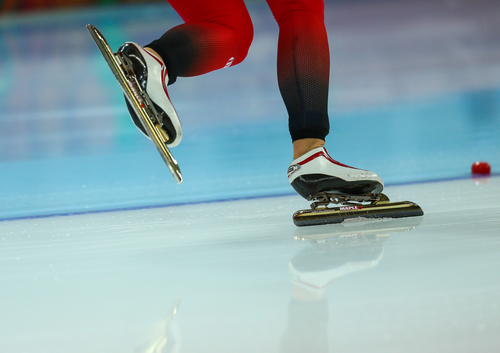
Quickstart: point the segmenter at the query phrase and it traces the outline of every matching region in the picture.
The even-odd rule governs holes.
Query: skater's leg
[[[158,39],[146,46],[159,54],[166,64],[169,72],[169,80],[171,84],[179,76],[195,76],[240,63],[246,56],[253,38],[253,28],[251,20],[243,0],[168,0],[172,6],[185,22],[185,23],[169,30]]]
[[[311,139],[324,140],[329,131],[328,110],[328,98],[330,62],[328,41],[324,21],[324,5],[322,0],[266,0],[279,26],[279,35],[277,69],[279,88],[289,115],[289,129],[293,141],[304,139]],[[302,142],[293,146],[302,147]],[[297,148],[295,153],[300,153],[301,149]]]
[[[178,145],[182,136],[181,124],[168,96],[166,86],[173,83],[178,76],[195,76],[240,63],[246,56],[253,37],[253,29],[251,20],[243,0],[170,0],[171,4],[183,19],[185,23],[171,29],[158,39],[143,48],[134,43],[126,43],[119,50],[134,63],[134,71],[144,90],[149,94],[159,113],[163,115],[164,127],[170,138],[167,144],[172,147]],[[128,108],[133,122],[142,132],[147,134],[132,108],[127,102]]]
[[[323,147],[325,145],[325,141],[323,139],[309,138],[303,138],[305,139],[300,139],[293,141],[293,158],[296,159],[315,148]]]
[[[279,36],[277,70],[280,90],[289,115],[289,128],[293,143],[294,158],[288,170],[289,181],[296,191],[305,198],[310,198],[321,192],[339,193],[363,195],[382,192],[383,182],[375,173],[346,166],[332,159],[324,147],[325,139],[329,132],[328,105],[329,76],[330,62],[328,41],[324,21],[324,5],[322,0],[267,0],[280,29]]]

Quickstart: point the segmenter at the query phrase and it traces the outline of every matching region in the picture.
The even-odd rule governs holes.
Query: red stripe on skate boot
[[[330,157],[325,151],[320,151],[322,152],[318,152],[307,158],[305,160],[298,163],[299,165],[303,165],[313,160],[318,157],[322,156],[332,163],[336,164],[336,165],[348,168],[355,169],[357,168],[355,168],[338,162]]]
[[[161,68],[161,72],[162,86],[164,91],[168,98],[169,100],[170,98],[168,92],[166,88],[167,85],[165,79],[168,73],[166,69],[166,67],[162,60],[161,60],[154,55],[150,52],[149,51],[144,49],[144,51],[148,54],[155,60],[160,64]]]

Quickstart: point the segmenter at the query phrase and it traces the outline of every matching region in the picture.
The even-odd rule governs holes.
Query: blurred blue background
[[[199,77],[179,79],[169,92],[183,124],[184,141],[172,151],[179,162],[185,181],[177,186],[151,143],[138,132],[128,117],[120,90],[85,28],[89,22],[100,29],[114,50],[124,41],[147,43],[182,21],[166,2],[77,8],[54,11],[4,14],[0,19],[0,219],[7,219],[168,205],[293,194],[286,177],[286,170],[292,156],[285,109],[278,91],[275,69],[278,28],[264,1],[250,1],[248,5],[255,27],[255,38],[248,57],[242,64]],[[487,160],[496,174],[500,166],[500,3],[488,1],[431,1],[399,2],[390,0],[371,2],[326,2],[326,18],[332,62],[330,106],[331,130],[327,143],[330,154],[340,162],[377,172],[388,185],[470,177],[470,165],[477,160]]]

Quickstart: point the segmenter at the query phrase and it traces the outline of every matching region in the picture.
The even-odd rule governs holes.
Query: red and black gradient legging
[[[324,23],[324,0],[266,0],[279,26],[277,69],[279,88],[289,115],[289,129],[293,141],[305,138],[319,138],[324,140],[329,131],[329,122],[327,108],[328,100],[330,60],[327,35]],[[195,76],[240,63],[246,56],[253,38],[253,25],[243,0],[167,0],[186,23],[171,29],[160,38],[147,45],[158,53],[166,63],[171,84],[177,77]]]

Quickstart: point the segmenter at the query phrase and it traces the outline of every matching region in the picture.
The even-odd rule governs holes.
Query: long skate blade
[[[298,226],[305,226],[341,223],[347,220],[357,220],[362,221],[367,219],[380,218],[398,218],[419,216],[423,216],[423,211],[417,204],[407,201],[401,202],[387,203],[375,205],[347,205],[329,208],[301,210],[294,213],[293,218],[294,224]]]
[[[139,118],[145,129],[161,156],[175,180],[178,184],[182,183],[183,179],[179,166],[166,144],[166,142],[161,132],[159,131],[160,127],[154,124],[148,114],[147,109],[147,104],[137,92],[141,92],[140,88],[135,85],[127,79],[115,55],[110,48],[106,40],[96,27],[88,23],[87,28],[90,34],[121,87],[123,92]]]
[[[416,228],[422,223],[423,217],[408,217],[404,218],[374,218],[368,219],[364,222],[345,222],[340,224],[332,225],[325,224],[312,227],[296,227],[293,236],[295,240],[306,241],[326,241],[332,238],[336,239],[355,238],[353,239],[387,237],[395,233],[408,232]]]

